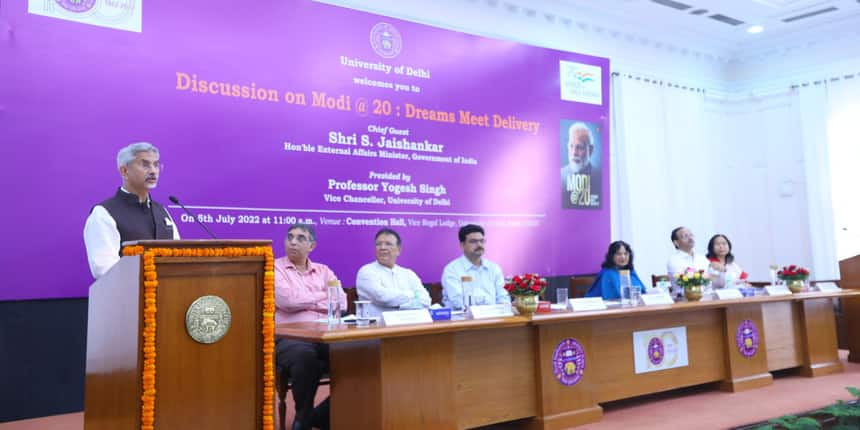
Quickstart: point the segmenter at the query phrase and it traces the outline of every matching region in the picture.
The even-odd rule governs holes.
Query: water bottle
[[[327,320],[329,325],[335,325],[339,323],[340,317],[340,304],[339,299],[341,288],[341,282],[337,279],[332,279],[327,282]]]
[[[472,286],[472,276],[462,276],[460,280],[461,282],[462,304],[462,309],[465,310],[471,305],[471,295],[473,291]]]
[[[619,270],[619,284],[621,304],[624,308],[625,307],[631,306],[632,303],[631,298],[632,290],[630,274],[629,270]]]
[[[671,282],[667,279],[665,279],[661,278],[661,279],[657,281],[657,287],[660,291],[664,293],[671,294]]]

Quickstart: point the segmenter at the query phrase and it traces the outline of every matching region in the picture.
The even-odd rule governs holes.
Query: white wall
[[[796,97],[786,93],[780,96],[740,101],[710,101],[708,108],[714,175],[713,190],[716,227],[731,239],[739,262],[754,280],[769,280],[768,265],[800,264],[810,268],[812,261],[810,249],[803,153],[799,116],[796,105]]]
[[[844,75],[860,73],[860,51],[858,38],[839,38],[826,45],[818,44],[776,53],[769,56],[753,58],[741,63],[732,63],[725,68],[725,77],[731,85],[731,90],[736,96],[745,97],[751,94],[766,94],[781,93],[792,85],[844,76]]]

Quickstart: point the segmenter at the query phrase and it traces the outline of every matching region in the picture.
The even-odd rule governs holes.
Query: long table
[[[772,371],[794,368],[801,374],[812,377],[843,371],[838,356],[833,298],[860,297],[860,291],[845,291],[830,293],[803,293],[784,296],[766,296],[584,312],[560,312],[492,319],[448,321],[417,325],[357,327],[342,325],[331,328],[325,323],[278,324],[276,336],[330,344],[332,429],[462,429],[516,420],[526,429],[561,429],[600,420],[603,412],[600,403],[715,381],[726,391],[740,391],[772,384]],[[689,365],[637,374],[634,368],[633,332],[684,327]],[[559,351],[582,352],[572,364],[577,376],[558,377]],[[753,331],[756,348],[742,348],[743,341],[753,344]]]

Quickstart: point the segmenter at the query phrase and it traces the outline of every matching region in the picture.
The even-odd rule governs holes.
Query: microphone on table
[[[213,239],[217,239],[216,235],[211,232],[204,223],[203,223],[195,216],[181,203],[179,201],[175,196],[169,196],[169,200],[173,203],[178,205],[204,229]]]

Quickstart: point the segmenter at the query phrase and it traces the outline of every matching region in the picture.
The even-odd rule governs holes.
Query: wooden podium
[[[273,381],[272,366],[274,320],[272,254],[270,241],[180,240],[127,242],[120,262],[89,288],[85,413],[85,429],[247,429],[272,428]],[[229,319],[229,328],[220,340],[213,343],[200,343],[192,338],[186,326],[186,316],[193,301],[209,295],[221,298],[229,308],[229,318],[223,313],[205,322],[224,324]]]
[[[860,362],[860,298],[849,298],[847,299],[842,299],[842,317],[844,320],[845,334],[845,338],[849,352],[848,360],[852,362]],[[840,277],[841,275],[840,287],[844,289],[851,289],[860,290],[860,254],[840,261]]]

